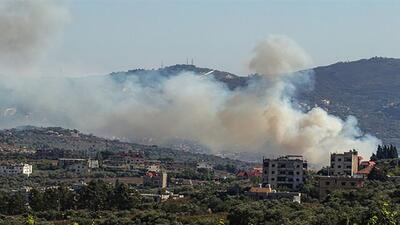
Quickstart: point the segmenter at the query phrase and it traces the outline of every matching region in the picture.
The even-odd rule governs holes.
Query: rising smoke
[[[48,0],[2,0],[0,3],[0,67],[2,73],[25,72],[30,69],[44,53],[44,49],[48,48],[54,36],[68,20],[68,11],[54,1]]]
[[[249,64],[249,68],[261,75],[254,79],[247,87],[231,90],[211,76],[204,76],[187,72],[167,77],[153,72],[141,76],[147,76],[152,79],[140,79],[136,76],[130,76],[122,83],[109,76],[74,78],[36,78],[20,76],[0,76],[0,127],[11,127],[28,124],[42,126],[62,126],[109,137],[113,136],[133,140],[151,138],[157,143],[162,144],[169,140],[178,138],[196,141],[216,152],[223,150],[262,152],[266,155],[303,154],[313,163],[327,162],[327,152],[357,149],[367,157],[379,142],[375,137],[362,134],[358,128],[356,118],[350,117],[344,121],[329,114],[319,107],[306,111],[300,109],[294,99],[297,89],[312,86],[313,71],[295,72],[311,65],[311,58],[292,40],[283,36],[271,36],[257,45],[254,51],[254,55]],[[36,57],[41,35],[37,34],[27,41],[21,36],[24,23],[13,25],[6,20],[11,17],[2,15],[1,29],[8,29],[13,33],[0,40],[1,58],[11,57],[22,55],[26,58]],[[5,43],[18,40],[19,44],[8,48]],[[6,61],[11,67],[16,65]],[[37,14],[28,10],[32,16]]]

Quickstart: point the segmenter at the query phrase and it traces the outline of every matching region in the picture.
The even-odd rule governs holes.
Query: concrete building
[[[263,159],[263,173],[262,180],[263,186],[271,185],[272,188],[280,188],[292,190],[298,190],[304,182],[305,176],[305,172],[307,169],[307,161],[304,160],[302,156],[294,155],[287,155],[289,156],[280,157],[276,159]]]
[[[69,171],[80,174],[87,173],[91,172],[91,170],[99,168],[99,164],[98,160],[86,159],[66,158],[60,158],[58,161],[58,166]]]
[[[318,177],[318,188],[320,201],[326,198],[329,194],[336,190],[351,189],[355,189],[363,187],[365,179],[364,178],[356,177],[334,176],[322,176]]]
[[[167,174],[166,172],[162,172],[148,171],[143,178],[143,183],[145,186],[154,187],[158,187],[162,189],[167,187]]]
[[[0,175],[3,176],[10,176],[25,175],[29,176],[32,172],[32,165],[28,164],[20,163],[22,164],[16,164],[0,165]]]
[[[206,162],[201,161],[203,162],[198,162],[196,166],[197,171],[198,170],[200,169],[213,170],[213,165],[210,164]]]
[[[278,192],[275,190],[273,190],[269,185],[265,187],[251,187],[249,191],[245,193],[247,194],[246,195],[255,200],[267,200],[280,199],[287,198],[285,199],[290,199],[294,202],[301,203],[301,193],[297,192]]]
[[[329,175],[336,176],[352,176],[357,173],[358,169],[359,161],[360,159],[356,150],[350,150],[349,152],[339,153],[331,153],[331,165],[329,171]]]

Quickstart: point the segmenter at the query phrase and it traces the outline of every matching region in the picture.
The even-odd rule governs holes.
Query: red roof
[[[158,173],[154,171],[149,171],[145,174],[147,175],[145,176],[154,177],[158,176]]]
[[[245,171],[240,171],[235,175],[238,177],[247,177],[248,175],[249,174]]]

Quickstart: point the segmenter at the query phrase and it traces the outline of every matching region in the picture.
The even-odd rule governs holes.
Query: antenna
[[[194,65],[194,61],[192,57],[191,61],[191,65]]]
[[[186,65],[190,64],[188,62],[188,58],[186,58]]]

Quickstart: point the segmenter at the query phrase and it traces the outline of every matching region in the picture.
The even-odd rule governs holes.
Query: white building
[[[3,176],[12,176],[21,175],[21,174],[29,176],[32,172],[32,165],[28,164],[24,164],[23,163],[19,164],[14,164],[4,165],[0,165],[0,175]]]
[[[213,166],[210,164],[206,162],[198,162],[196,168],[198,169],[202,169],[213,170]]]

